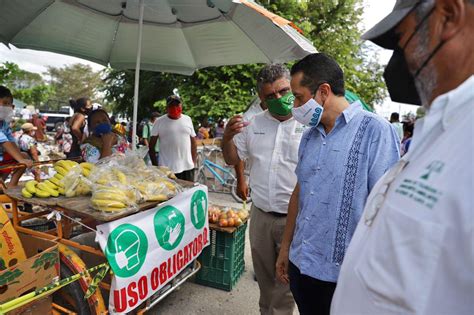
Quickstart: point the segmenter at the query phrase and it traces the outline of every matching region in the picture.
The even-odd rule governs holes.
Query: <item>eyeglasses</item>
[[[381,209],[386,199],[387,192],[388,192],[391,185],[397,177],[405,168],[410,161],[402,159],[383,177],[382,182],[377,192],[373,198],[369,202],[368,207],[365,214],[365,223],[367,226],[371,226],[380,209]]]

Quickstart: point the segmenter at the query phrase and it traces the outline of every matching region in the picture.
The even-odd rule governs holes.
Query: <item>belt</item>
[[[270,212],[265,212],[275,217],[287,217],[287,214],[286,213]]]

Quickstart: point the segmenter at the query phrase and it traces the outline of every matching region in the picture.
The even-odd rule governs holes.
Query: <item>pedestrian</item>
[[[40,142],[44,142],[47,140],[46,133],[46,124],[44,120],[42,118],[39,113],[35,113],[32,115],[32,119],[31,123],[37,128],[35,132],[35,137],[36,141]]]
[[[156,121],[160,116],[160,112],[152,112],[149,120],[144,122],[141,134],[141,141],[143,145],[145,145],[150,151],[150,146],[149,148],[151,137],[151,132],[153,128],[153,126]],[[154,147],[155,152],[157,160],[159,164],[159,141],[158,138]]]
[[[403,128],[404,136],[401,145],[401,156],[404,156],[408,151],[411,144],[412,136],[413,136],[414,126],[413,122],[409,121],[403,123]]]
[[[37,147],[37,141],[35,138],[35,133],[38,129],[31,123],[24,123],[21,127],[23,133],[19,136],[18,140],[18,144],[20,151],[26,153],[30,159],[35,162],[39,162],[39,156],[40,154]],[[41,169],[37,168],[33,170],[34,177],[36,181],[41,181],[40,174],[40,170]]]
[[[252,203],[249,231],[252,259],[255,272],[260,291],[259,306],[261,314],[293,314],[295,304],[288,284],[279,283],[275,274],[275,265],[281,243],[283,232],[287,219],[288,204],[293,188],[296,183],[296,177],[294,173],[298,159],[297,150],[305,127],[293,118],[291,112],[294,97],[291,91],[289,70],[282,64],[270,64],[262,68],[257,76],[257,90],[260,99],[269,109],[254,116],[249,122],[245,121],[242,115],[234,116],[228,123],[225,130],[222,146],[224,158],[229,165],[236,165],[245,160],[250,161],[250,180]]]
[[[32,117],[31,111],[28,109],[26,105],[25,105],[21,111],[20,113],[22,120],[24,120],[26,122],[30,122],[30,121]]]
[[[390,122],[395,129],[400,140],[401,142],[403,138],[403,127],[399,119],[399,113],[395,112],[393,112],[390,117]]]
[[[474,141],[474,53],[474,0],[434,0],[420,1],[398,0],[392,12],[362,37],[394,52],[385,70],[384,76],[392,100],[421,105],[427,109],[426,116],[416,121],[414,136],[408,153],[377,183],[368,199],[363,218],[359,223],[344,260],[332,306],[332,314],[452,314],[461,315],[474,314],[474,248],[473,244],[474,214]]]
[[[225,125],[225,120],[221,118],[219,120],[215,129],[215,137],[218,138],[222,138],[224,133]]]
[[[211,138],[211,129],[207,118],[206,118],[202,120],[200,128],[198,129],[197,138],[198,139],[202,140]]]
[[[80,157],[81,155],[81,151],[80,146],[86,137],[84,133],[86,125],[86,119],[87,115],[91,112],[92,108],[92,104],[90,99],[86,97],[83,97],[76,100],[70,100],[70,107],[74,110],[74,114],[70,120],[70,128],[73,141],[69,153],[65,155],[69,158]]]
[[[13,117],[13,97],[9,89],[0,85],[0,161],[0,167],[4,165],[11,165],[17,163],[25,165],[28,168],[32,167],[33,163],[26,153],[22,153],[16,143],[10,127],[10,122]],[[25,171],[25,168],[18,168],[14,170],[10,169],[4,169],[0,170],[0,176],[4,182],[11,174],[11,178],[7,186],[10,188],[17,186],[20,178]]]
[[[289,204],[288,219],[277,264],[278,278],[285,283],[289,283],[300,313],[304,315],[315,314],[329,314],[330,304],[346,249],[361,215],[366,198],[376,182],[399,158],[399,140],[393,127],[384,119],[363,109],[360,100],[349,104],[345,97],[344,72],[333,58],[323,53],[314,53],[297,62],[291,69],[291,86],[295,97],[293,116],[301,123],[311,127],[303,136],[299,150],[299,157],[296,172],[298,180]]]
[[[194,181],[194,168],[197,156],[196,134],[190,117],[182,113],[182,101],[180,97],[175,95],[171,95],[166,99],[167,109],[167,114],[157,118],[151,132],[151,137],[149,145],[149,151],[151,160],[153,165],[158,165],[158,162],[155,149],[155,146],[159,138],[160,144],[160,154],[159,165],[167,166],[174,172],[177,178],[189,181]]]

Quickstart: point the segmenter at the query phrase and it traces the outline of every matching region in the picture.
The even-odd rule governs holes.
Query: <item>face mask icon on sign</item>
[[[117,249],[117,253],[115,255],[115,259],[119,268],[122,269],[126,267],[127,271],[132,269],[140,264],[140,258],[138,253],[140,246],[140,240],[138,234],[131,230],[124,230],[119,234],[115,240],[115,248]]]

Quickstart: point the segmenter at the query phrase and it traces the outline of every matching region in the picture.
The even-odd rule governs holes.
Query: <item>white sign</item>
[[[135,308],[159,290],[199,256],[205,246],[209,245],[208,208],[208,195],[206,186],[200,185],[177,195],[171,200],[156,208],[101,225],[97,226],[96,238],[105,254],[114,273],[111,288],[109,301],[109,311],[113,314],[127,313]]]

